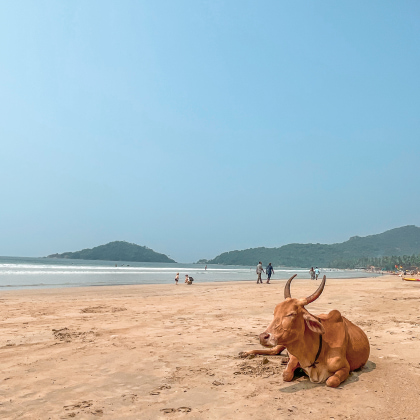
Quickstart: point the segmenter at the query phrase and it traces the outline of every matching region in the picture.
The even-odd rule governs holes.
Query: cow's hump
[[[327,314],[322,314],[318,316],[322,321],[332,322],[342,322],[343,320],[343,319],[340,312],[337,310],[333,310]]]
[[[345,347],[347,342],[347,338],[346,329],[344,323],[344,319],[341,314],[338,310],[334,310],[326,314],[320,315],[319,317],[324,326],[326,332],[323,336],[324,341],[328,343],[332,347],[338,348],[341,347]]]

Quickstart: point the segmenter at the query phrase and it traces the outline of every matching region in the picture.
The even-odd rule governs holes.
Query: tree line
[[[375,267],[376,269],[389,271],[396,269],[396,267],[404,269],[412,269],[420,266],[420,254],[416,255],[411,255],[394,256],[374,257],[366,257],[350,260],[338,260],[332,261],[328,264],[328,268],[340,268],[345,269],[364,268]]]

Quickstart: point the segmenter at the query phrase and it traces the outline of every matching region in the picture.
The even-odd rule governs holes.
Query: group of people
[[[185,275],[185,279],[184,283],[187,284],[193,284],[191,283],[195,280],[192,277],[188,276],[188,274]],[[175,284],[178,285],[179,277],[179,273],[177,273],[175,277]]]
[[[318,280],[318,279],[320,272],[319,268],[317,267],[316,266],[315,271],[313,267],[311,267],[311,269],[309,271],[310,277],[311,275],[311,280]]]
[[[274,270],[271,263],[266,267],[266,271],[263,269],[261,261],[260,261],[257,266],[256,270],[257,276],[257,284],[263,283],[261,277],[262,273],[266,273],[267,275],[267,279],[266,283],[269,284],[270,284],[270,282],[272,274],[274,274]]]
[[[267,275],[267,279],[266,284],[270,284],[271,277],[274,273],[274,269],[271,262],[269,263],[264,272],[263,268],[261,260],[256,267],[257,279],[257,284],[262,284],[262,273],[265,273]],[[312,280],[318,280],[319,274],[320,276],[320,271],[318,267],[314,268],[312,266],[309,272]],[[184,284],[192,284],[194,279],[186,274]],[[177,273],[175,277],[175,284],[178,285],[179,279],[179,273]]]
[[[265,271],[264,270],[261,261],[260,261],[257,266],[256,270],[257,276],[257,284],[263,283],[261,277],[262,273],[266,273],[267,275],[267,279],[266,284],[270,284],[271,277],[274,272],[273,266],[270,262]],[[309,272],[311,277],[311,280],[318,280],[318,278],[320,274],[320,270],[317,266],[315,269],[312,266]]]

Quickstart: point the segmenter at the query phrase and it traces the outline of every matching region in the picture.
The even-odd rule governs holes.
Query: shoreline
[[[168,282],[142,283],[135,284],[131,283],[124,284],[120,283],[111,284],[81,285],[68,285],[64,284],[56,285],[32,285],[24,286],[4,285],[0,286],[0,290],[2,293],[10,291],[21,291],[28,290],[39,291],[51,289],[58,289],[97,288],[115,287],[158,286],[170,286],[176,284],[172,281]],[[211,280],[207,281],[199,279],[199,281],[195,280],[192,286],[196,286],[200,284],[206,284],[221,283],[225,284],[256,283],[256,280],[245,279],[237,280]],[[341,281],[357,279],[363,279],[378,278],[385,275],[379,275],[374,277],[357,277],[327,278],[327,280],[334,280]],[[288,278],[279,279],[281,278],[273,279],[272,277],[269,283],[274,284],[277,282],[284,282],[288,280]],[[303,280],[311,281],[311,278],[302,278],[296,277],[296,281]],[[184,286],[184,282],[180,280],[178,286]],[[315,282],[319,282],[323,279],[321,277]],[[264,285],[267,279],[263,279],[263,283]]]
[[[84,286],[76,285],[49,287],[48,286],[35,288],[36,287],[15,288],[11,285],[9,290],[8,286],[0,286],[0,288],[5,288],[0,292],[14,292],[18,293],[24,291],[36,293],[50,290],[55,291],[68,289],[73,290],[78,289],[82,290],[89,289],[104,289],[108,288],[111,290],[115,288],[137,288],[148,287],[152,288],[165,286],[165,290],[168,287],[189,287],[187,288],[201,287],[214,285],[239,286],[243,285],[256,284],[256,280],[248,280],[248,279],[228,281],[223,280],[199,281],[195,281],[191,286],[184,283],[183,279],[180,279],[179,284],[176,286],[173,281],[169,283],[127,284],[88,285]],[[358,277],[344,278],[327,278],[327,281],[341,281],[360,280],[378,278],[379,277],[370,277],[362,278]],[[322,277],[317,280],[312,280],[309,278],[303,278],[295,277],[294,284],[305,281],[312,283],[315,287],[320,284]],[[275,279],[271,278],[269,286],[272,285],[283,285],[289,278]],[[263,285],[266,285],[266,279],[263,279]]]
[[[160,285],[169,286],[175,284],[172,278],[147,280],[137,279],[139,277],[130,273],[119,273],[117,279],[109,279],[109,275],[101,273],[89,274],[72,273],[66,274],[67,279],[64,281],[62,273],[57,274],[53,272],[47,274],[47,275],[43,274],[43,279],[48,278],[53,281],[55,275],[61,279],[61,283],[46,282],[44,283],[37,278],[37,282],[30,283],[31,274],[8,275],[6,282],[5,275],[0,274],[0,290],[3,292],[15,290],[31,290],[60,289],[86,287],[93,287],[97,288],[106,287]],[[234,272],[232,273],[227,273],[228,279],[213,273],[213,278],[206,279],[206,275],[197,276],[194,272],[194,285],[202,284],[221,283],[256,283],[256,274],[249,272],[250,278],[233,278],[239,274]],[[321,272],[320,280],[323,274],[327,274],[327,279],[348,280],[358,278],[374,278],[382,277],[382,274],[374,274],[373,276],[353,277],[329,277],[329,274],[334,274],[334,272]],[[275,278],[271,277],[271,283],[286,281],[287,279],[296,272],[291,271],[287,276]],[[305,276],[299,277],[299,272],[296,280],[311,280]],[[25,280],[19,280],[24,283],[12,284],[11,280],[17,281],[22,278]],[[183,285],[183,277],[178,284]],[[124,276],[130,277],[126,282]],[[143,278],[148,274],[142,273]],[[118,277],[122,274],[122,277]],[[7,284],[1,284],[2,282]]]

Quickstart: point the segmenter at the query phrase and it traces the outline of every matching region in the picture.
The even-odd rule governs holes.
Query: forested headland
[[[256,265],[260,260],[265,264],[269,262],[276,266],[299,267],[307,267],[316,266],[328,268],[357,268],[373,266],[382,269],[390,270],[396,265],[405,267],[420,266],[420,228],[413,225],[387,230],[383,233],[364,237],[354,236],[344,243],[328,244],[291,244],[276,248],[267,248],[263,247],[225,252],[214,258],[205,262],[209,264],[244,265],[249,266]]]
[[[48,256],[48,258],[61,258],[74,259],[95,260],[145,262],[153,262],[174,263],[175,261],[164,254],[158,253],[145,246],[141,246],[123,241],[115,241],[107,244],[98,246],[90,249],[84,249],[80,251],[72,252],[67,252],[60,254],[53,254]]]

